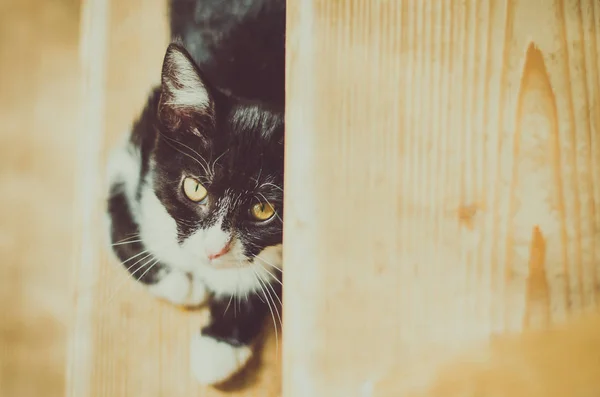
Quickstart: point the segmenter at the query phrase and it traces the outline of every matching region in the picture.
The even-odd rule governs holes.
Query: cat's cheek
[[[213,385],[222,383],[228,380],[246,365],[252,355],[252,349],[248,346],[234,346],[227,343],[219,341],[211,337],[197,334],[192,339],[190,347],[190,367],[192,374],[197,381],[204,385]]]
[[[190,307],[199,306],[207,300],[209,294],[204,284],[195,278],[192,278],[185,273],[177,270],[171,270],[161,278],[159,282],[148,287],[150,291],[156,296],[177,305]]]

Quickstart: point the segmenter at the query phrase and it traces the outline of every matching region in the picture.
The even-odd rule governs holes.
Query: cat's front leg
[[[205,302],[208,296],[208,291],[203,283],[189,274],[165,265],[156,259],[144,249],[143,245],[136,243],[131,243],[128,248],[124,245],[115,247],[114,250],[124,266],[133,278],[145,285],[152,294],[159,298],[179,306],[192,307],[199,306]]]
[[[203,283],[189,274],[165,266],[157,276],[157,281],[149,286],[149,291],[158,297],[179,306],[192,307],[196,307],[205,303],[208,297],[208,291]]]
[[[252,292],[248,297],[224,296],[216,297],[209,303],[211,316],[210,323],[194,336],[191,342],[190,361],[191,371],[198,382],[207,385],[219,384],[228,380],[243,368],[253,354],[252,345],[260,334],[266,317],[269,312],[269,307],[264,298]]]
[[[186,273],[166,265],[154,257],[144,245],[139,233],[139,229],[131,214],[125,194],[119,192],[112,195],[109,200],[108,210],[110,225],[109,229],[113,252],[133,278],[147,286],[150,292],[156,296],[177,305],[189,307],[195,307],[204,303],[209,295],[205,285],[199,280]]]

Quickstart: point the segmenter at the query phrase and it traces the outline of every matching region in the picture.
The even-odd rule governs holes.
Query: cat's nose
[[[210,260],[213,260],[222,256],[229,252],[231,248],[231,240],[229,240],[218,252],[208,253],[207,255]]]

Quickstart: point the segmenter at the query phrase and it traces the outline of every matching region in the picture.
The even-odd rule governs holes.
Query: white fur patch
[[[233,294],[237,296],[243,297],[252,292],[259,292],[261,296],[274,294],[269,284],[278,282],[274,279],[276,272],[275,265],[281,270],[282,256],[282,247],[280,243],[279,245],[267,247],[256,257],[253,263],[240,263],[240,267],[236,267],[221,269],[210,267],[200,270],[203,278],[216,295],[228,295]],[[274,295],[269,300],[276,299]],[[224,256],[222,260],[227,260]]]
[[[182,246],[183,249],[191,249],[189,250],[199,249],[201,246],[206,256],[217,253],[228,243],[231,238],[231,235],[222,230],[222,217],[216,222],[216,224],[206,229],[200,229],[197,231],[187,239]],[[231,248],[235,248],[233,244]]]
[[[124,186],[124,192],[129,202],[133,202],[139,181],[141,165],[141,159],[139,151],[130,141],[131,132],[126,132],[120,141],[109,154],[107,163],[106,176],[106,181],[110,187],[121,182]]]
[[[159,297],[177,305],[190,306],[198,306],[206,301],[208,293],[203,283],[196,279],[192,279],[186,274],[177,270],[171,270],[161,278],[159,282],[148,287],[151,293]]]
[[[171,266],[184,272],[191,272],[193,269],[193,259],[182,250],[177,240],[177,225],[155,194],[151,186],[151,176],[149,176],[145,184],[142,188],[138,214],[136,220],[140,228],[140,235],[146,247],[158,259],[163,263]]]
[[[116,146],[109,152],[105,173],[105,191],[110,190],[113,186],[122,185],[119,190],[124,193],[135,220],[136,205],[133,205],[138,184],[141,165],[141,160],[139,151],[130,141],[131,131],[126,131]],[[112,240],[112,218],[107,211],[104,218],[104,224],[106,243],[109,247],[114,243]],[[127,236],[133,238],[135,236]]]
[[[196,334],[192,339],[190,349],[190,367],[193,375],[199,383],[206,385],[212,385],[224,382],[240,370],[248,361],[252,355],[252,350],[249,346],[236,347],[224,342],[219,342],[213,338]]]
[[[135,197],[140,180],[141,164],[141,155],[139,149],[130,142],[131,132],[127,131],[122,137],[120,141],[110,152],[108,157],[106,173],[106,182],[108,185],[107,189],[118,184],[123,185],[120,189],[124,194],[127,200],[133,219],[138,219],[138,213],[135,203]],[[112,221],[109,215],[109,221],[106,225],[110,238]]]

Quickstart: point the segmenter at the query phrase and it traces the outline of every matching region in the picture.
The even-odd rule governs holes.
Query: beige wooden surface
[[[33,396],[64,397],[64,369],[68,322],[72,304],[69,287],[73,222],[72,211],[75,143],[80,133],[74,120],[79,112],[79,65],[78,60],[79,0],[66,0],[42,2],[33,0],[0,0],[0,315],[0,397],[28,397]]]
[[[600,247],[600,3],[592,0],[434,1],[290,0],[288,12],[288,63],[285,244],[285,281],[284,396],[367,396],[379,378],[393,378],[392,365],[416,366],[427,352],[439,357],[487,339],[490,335],[540,329],[566,321],[573,312],[596,305],[599,299]],[[597,350],[580,350],[582,364],[593,362]],[[565,381],[575,386],[578,367],[574,363]],[[589,392],[600,391],[588,376]],[[535,370],[535,361],[525,364],[524,371]],[[579,388],[576,396],[589,396]]]
[[[374,385],[372,395],[378,397],[479,397],[562,397],[566,396],[585,397],[598,396],[600,388],[600,312],[573,317],[567,321],[542,330],[528,330],[521,334],[504,335],[495,339],[490,343],[477,344],[450,356],[427,357],[414,362],[401,364],[394,367]]]
[[[200,387],[192,378],[188,368],[188,348],[191,334],[200,330],[204,313],[184,312],[154,298],[132,279],[107,250],[102,211],[105,192],[103,172],[108,150],[128,129],[142,108],[153,84],[159,83],[162,61],[168,40],[165,0],[110,0],[106,23],[108,38],[106,45],[107,61],[104,72],[96,61],[102,46],[104,5],[102,1],[88,0],[92,17],[86,21],[92,33],[87,37],[93,51],[83,50],[89,88],[85,97],[89,121],[99,117],[98,111],[102,112],[104,126],[90,125],[91,132],[80,144],[82,155],[80,169],[80,186],[91,178],[98,191],[82,191],[78,208],[82,219],[91,216],[91,223],[82,222],[78,253],[80,261],[77,265],[76,313],[73,330],[69,368],[68,395],[72,397],[159,396],[177,397],[206,396],[280,396],[279,358],[280,348],[276,351],[273,333],[269,334],[264,350],[245,377],[237,378],[223,390]],[[95,155],[96,139],[101,147],[101,153]],[[94,204],[86,207],[86,200],[91,200]],[[106,84],[100,84],[103,72]],[[105,108],[101,109],[96,100],[104,104]]]

